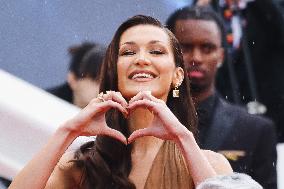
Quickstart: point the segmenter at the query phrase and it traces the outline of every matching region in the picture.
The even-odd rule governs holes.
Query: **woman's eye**
[[[150,54],[161,55],[159,54],[163,54],[165,53],[161,50],[152,50],[151,49]]]
[[[134,51],[130,50],[126,50],[122,52],[121,55],[124,56],[134,55],[136,53]]]

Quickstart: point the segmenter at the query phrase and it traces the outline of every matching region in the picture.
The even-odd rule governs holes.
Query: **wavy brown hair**
[[[84,172],[82,183],[81,182],[82,188],[91,189],[89,188],[104,189],[108,188],[117,189],[134,189],[135,185],[128,179],[131,169],[131,145],[126,146],[118,141],[109,137],[103,136],[98,136],[95,142],[84,144],[76,154],[76,163]],[[168,34],[173,53],[174,55],[175,65],[184,69],[183,59],[180,46],[177,40],[172,33],[157,20],[149,16],[137,15],[125,21],[117,30],[107,50],[101,73],[101,78],[100,91],[104,92],[109,90],[118,91],[117,61],[118,57],[119,44],[121,35],[128,29],[134,26],[141,25],[152,25],[162,29]],[[172,95],[169,95],[166,103],[181,123],[194,133],[196,130],[196,114],[191,97],[188,77],[184,76],[184,80],[179,88],[180,92],[180,98],[173,98]],[[121,114],[121,113],[115,110],[110,110],[106,115],[107,124],[112,128],[121,131],[127,138],[130,134],[127,124],[127,122]]]

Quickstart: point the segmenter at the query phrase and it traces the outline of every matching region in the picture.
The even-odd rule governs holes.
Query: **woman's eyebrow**
[[[137,44],[133,41],[127,41],[123,43],[122,42],[121,46],[126,45],[133,45]],[[165,42],[157,40],[152,40],[148,43],[151,44],[162,43],[166,43]]]
[[[128,45],[134,45],[136,43],[132,41],[128,41],[123,43],[119,46]]]
[[[156,40],[152,40],[148,43],[152,44],[161,43],[165,43],[162,41]]]

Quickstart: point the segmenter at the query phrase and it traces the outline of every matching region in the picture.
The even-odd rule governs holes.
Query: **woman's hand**
[[[164,101],[156,98],[146,91],[140,92],[129,101],[128,109],[130,112],[139,107],[145,107],[154,114],[154,118],[151,124],[146,128],[137,130],[132,133],[128,139],[128,143],[132,142],[137,138],[145,136],[153,136],[165,140],[170,140],[177,141],[179,136],[185,133],[185,131],[189,132],[185,126],[181,124],[174,114],[173,114]]]
[[[113,108],[117,109],[125,115],[129,114],[126,109],[127,103],[120,93],[112,91],[107,91],[107,93],[105,94],[100,93],[97,98],[93,99],[84,109],[82,109],[80,113],[70,120],[68,122],[65,126],[65,128],[78,135],[85,136],[89,136],[104,135],[109,136],[118,140],[127,145],[127,141],[124,135],[120,132],[116,130],[109,127],[106,123],[105,115],[108,110]]]
[[[165,102],[152,96],[152,95],[146,92],[141,92],[134,96],[129,103],[129,107],[130,112],[138,107],[144,107],[148,109],[154,113],[154,118],[151,124],[146,128],[134,131],[128,139],[129,143],[133,142],[137,138],[145,136],[153,136],[165,140],[172,140],[176,143],[180,150],[187,164],[189,172],[193,179],[195,185],[198,186],[202,182],[208,178],[214,177],[216,173],[205,155],[203,154],[195,140],[193,134],[185,126],[180,123],[176,117],[170,110],[166,105]]]

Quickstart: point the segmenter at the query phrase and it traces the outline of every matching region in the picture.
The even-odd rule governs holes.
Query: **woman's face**
[[[134,96],[140,91],[151,91],[152,95],[166,101],[168,94],[174,84],[175,85],[183,75],[183,71],[180,67],[176,68],[174,61],[174,57],[168,35],[164,30],[158,27],[150,25],[137,25],[126,30],[121,36],[119,46],[119,51],[117,64],[118,80],[118,88],[119,90],[125,98],[129,99]]]

